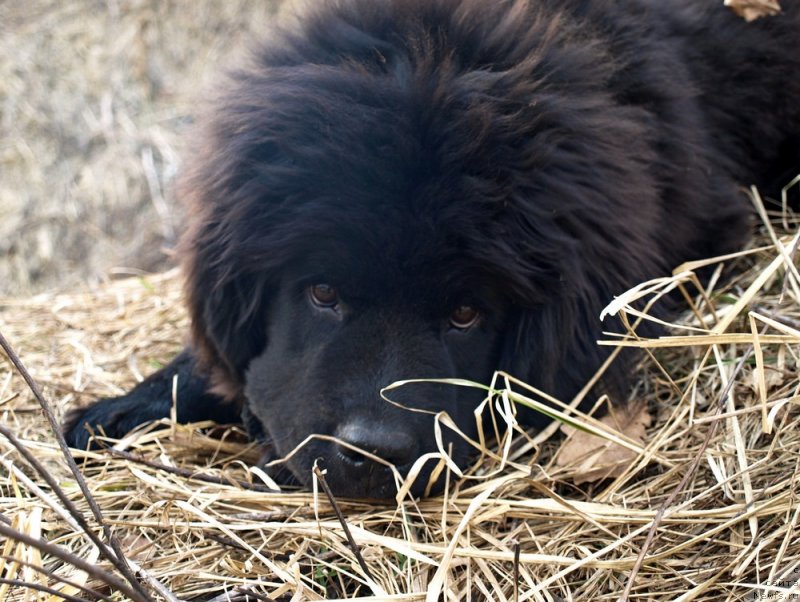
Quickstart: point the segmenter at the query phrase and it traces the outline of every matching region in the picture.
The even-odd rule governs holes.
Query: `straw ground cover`
[[[106,451],[74,454],[104,520],[141,584],[135,589],[106,558],[115,554],[89,540],[75,516],[80,513],[100,540],[104,538],[51,433],[34,396],[8,361],[0,363],[0,423],[19,440],[0,436],[0,600],[80,598],[302,600],[353,598],[369,600],[714,600],[788,599],[800,594],[800,541],[795,534],[800,511],[800,424],[797,365],[800,348],[800,280],[791,259],[797,243],[796,220],[784,212],[763,213],[767,219],[751,249],[737,257],[680,267],[674,275],[638,287],[615,300],[607,311],[623,313],[633,331],[602,343],[643,349],[630,410],[615,400],[612,418],[601,421],[576,413],[505,375],[498,375],[482,415],[486,435],[480,460],[442,497],[384,506],[342,499],[332,504],[322,490],[273,492],[267,475],[251,465],[260,455],[238,429],[164,423],[143,428]],[[86,293],[2,299],[0,331],[12,343],[60,418],[69,405],[120,392],[179,350],[187,320],[181,308],[177,272],[116,282]],[[655,340],[636,336],[637,322],[652,319],[661,294],[674,289],[685,298],[686,311]],[[560,419],[542,433],[524,433],[510,427],[513,403],[541,404]],[[698,290],[691,273],[701,267],[714,273],[705,290]],[[49,483],[33,469],[22,448],[54,478]]]

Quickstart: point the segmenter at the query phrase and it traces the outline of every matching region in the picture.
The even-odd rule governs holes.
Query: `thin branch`
[[[627,602],[636,577],[643,564],[645,557],[653,542],[656,533],[666,512],[677,497],[685,488],[690,479],[694,475],[715,432],[720,421],[715,420],[708,430],[701,446],[698,450],[686,472],[680,482],[659,508],[648,531],[645,541],[640,550],[635,563],[627,580],[625,588],[618,602]],[[733,387],[736,378],[743,368],[746,362],[752,354],[754,349],[751,344],[747,349],[737,364],[719,398],[716,411],[721,412]],[[766,329],[761,329],[763,334]]]
[[[520,568],[520,555],[521,547],[519,541],[515,540],[513,543],[514,558],[513,563],[513,598],[514,602],[519,602],[519,590]]]
[[[254,600],[269,602],[275,602],[275,599],[251,590],[243,588],[239,588],[231,592],[225,592],[209,600],[208,602],[247,602]],[[280,597],[281,600],[290,599],[287,597]]]
[[[152,598],[133,573],[116,539],[104,519],[102,513],[72,455],[50,406],[36,383],[14,350],[0,331],[0,344],[17,371],[23,378],[36,399],[49,423],[68,466],[76,480],[82,493],[87,501],[95,519],[102,529],[107,542],[114,554],[109,554],[108,547],[96,542],[97,537],[92,537],[93,533],[82,515],[76,517],[86,533],[98,547],[101,552],[121,573],[132,587],[139,595],[137,599],[148,602],[152,602]]]
[[[86,602],[86,598],[76,596],[62,592],[53,588],[32,582],[28,582],[16,579],[12,579],[0,578],[0,584],[9,585],[15,587],[25,588],[49,594],[70,602]]]
[[[61,559],[75,567],[98,579],[137,602],[150,602],[150,600],[139,592],[131,588],[130,584],[111,573],[99,568],[96,564],[90,563],[61,547],[42,539],[32,537],[16,529],[0,524],[0,535],[33,547],[45,553]]]
[[[128,452],[107,447],[105,450],[112,455],[153,468],[192,480],[196,480],[221,485],[229,485],[234,484],[244,489],[258,492],[273,493],[279,493],[279,491],[267,486],[242,480],[215,476],[197,472],[179,467],[175,467],[153,461]]]
[[[113,554],[109,553],[107,547],[88,524],[85,517],[69,498],[51,474],[33,455],[8,427],[0,424],[0,435],[4,436],[25,460],[48,485],[80,527],[98,548],[105,550],[105,554],[115,567],[119,568]]]
[[[343,515],[337,503],[321,469],[315,465],[313,471],[330,502],[338,520],[342,526],[349,546],[360,566],[367,578],[374,582],[372,575],[354,539]]]
[[[52,579],[69,586],[76,588],[93,596],[99,600],[113,601],[110,597],[99,592],[85,585],[79,584],[43,567],[21,559],[14,556],[4,555],[0,555],[0,559],[6,560],[8,562],[12,562],[31,569]]]

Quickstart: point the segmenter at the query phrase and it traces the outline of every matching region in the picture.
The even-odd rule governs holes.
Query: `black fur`
[[[683,261],[732,251],[742,245],[749,233],[749,205],[738,187],[796,166],[800,111],[800,13],[796,2],[784,2],[785,14],[747,24],[714,0],[344,0],[317,3],[295,23],[273,31],[247,68],[232,74],[227,90],[202,122],[200,138],[182,190],[189,207],[190,225],[182,243],[194,350],[203,374],[209,374],[219,398],[197,391],[179,397],[179,419],[214,414],[226,403],[243,404],[252,431],[282,457],[313,434],[337,436],[406,470],[419,454],[434,450],[431,412],[445,410],[468,433],[474,433],[472,411],[480,396],[466,389],[426,384],[400,389],[395,400],[428,413],[410,412],[381,401],[378,389],[400,379],[457,376],[485,382],[500,367],[566,400],[596,371],[608,352],[594,344],[604,328],[597,316],[612,296]],[[287,462],[298,481],[308,485],[312,461],[324,457],[334,491],[341,495],[392,497],[392,474],[350,449],[314,438]],[[138,388],[128,396],[73,413],[66,429],[72,445],[86,446],[85,423],[102,425],[108,434],[121,435],[136,423],[167,414],[166,392]],[[315,283],[335,286],[340,304],[321,308],[308,293]],[[469,329],[454,328],[449,317],[462,305],[478,309],[481,319]],[[611,369],[601,386],[624,395],[628,373],[623,362]],[[459,463],[468,451],[451,437]]]

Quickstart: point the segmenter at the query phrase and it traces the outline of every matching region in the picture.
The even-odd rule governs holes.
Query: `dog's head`
[[[278,457],[291,453],[288,466],[300,481],[308,484],[312,462],[323,457],[334,492],[388,498],[395,494],[391,471],[363,456],[374,453],[404,472],[421,453],[434,451],[434,414],[445,410],[467,435],[474,434],[473,410],[483,396],[468,388],[419,383],[393,391],[394,406],[380,397],[380,389],[398,380],[456,377],[486,382],[500,367],[558,395],[571,396],[602,361],[604,353],[596,347],[599,311],[611,296],[654,269],[657,251],[649,237],[657,225],[654,185],[644,165],[649,159],[646,133],[634,109],[620,106],[596,84],[609,76],[594,49],[540,19],[502,20],[491,9],[492,3],[442,1],[393,3],[355,2],[305,17],[301,27],[274,33],[270,45],[261,48],[251,69],[233,75],[227,92],[203,122],[201,141],[184,188],[191,223],[183,244],[194,339],[204,366],[214,372],[218,389],[242,398]],[[457,462],[463,462],[468,448],[458,437],[445,435]],[[505,56],[508,38],[516,38],[514,53],[530,53],[529,60]]]

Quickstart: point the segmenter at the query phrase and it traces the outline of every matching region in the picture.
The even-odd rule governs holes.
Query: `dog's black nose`
[[[336,427],[335,436],[345,444],[350,445],[337,444],[336,449],[340,458],[355,466],[360,466],[370,461],[362,452],[350,447],[358,448],[398,467],[411,463],[418,454],[418,444],[413,435],[398,428],[359,422],[347,422]]]

